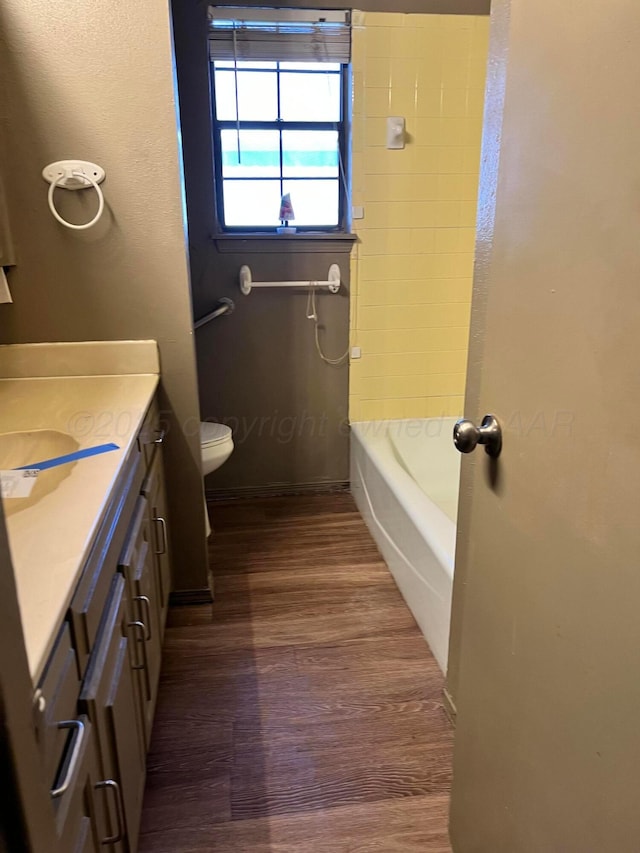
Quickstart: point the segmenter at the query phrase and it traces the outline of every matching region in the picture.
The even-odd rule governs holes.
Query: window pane
[[[284,193],[290,193],[296,220],[289,223],[296,226],[337,226],[339,219],[339,180],[315,181],[298,180],[290,181],[285,180],[283,185]]]
[[[246,69],[271,69],[275,70],[277,67],[277,62],[263,61],[240,61],[236,64],[239,70]],[[234,69],[234,61],[223,61],[217,60],[214,64],[216,69]]]
[[[257,177],[279,177],[280,173],[279,136],[279,131],[240,131],[240,157],[238,153],[238,135],[236,130],[221,130],[222,154],[222,173],[224,178]]]
[[[340,121],[340,74],[282,73],[280,77],[281,81],[281,118],[286,121]]]
[[[338,133],[334,131],[283,131],[282,135],[283,145],[283,176],[288,177],[338,177]]]
[[[225,225],[229,227],[275,227],[279,225],[278,214],[280,210],[280,180],[250,181],[231,181],[225,180],[223,184]]]
[[[311,62],[280,62],[280,70],[312,71],[321,72],[338,72],[342,69],[339,63],[325,63],[321,62],[317,63]]]
[[[241,120],[260,120],[265,121],[276,120],[278,116],[277,95],[277,75],[273,72],[245,72],[238,75],[239,112]]]
[[[275,72],[239,72],[238,77],[238,97],[240,116],[240,120],[273,121],[277,119],[277,76]],[[235,93],[235,75],[233,71],[221,70],[215,70],[215,79],[216,113],[219,120],[236,120]]]
[[[236,120],[235,91],[235,81],[233,73],[215,71],[214,77],[215,83],[215,99],[216,113],[218,120]]]

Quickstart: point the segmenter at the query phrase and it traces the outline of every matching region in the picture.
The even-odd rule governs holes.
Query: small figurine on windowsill
[[[289,221],[295,220],[295,216],[291,200],[290,193],[287,193],[282,196],[280,206],[279,218],[282,224],[282,226],[277,228],[277,234],[295,234],[296,230],[295,226],[289,226]]]

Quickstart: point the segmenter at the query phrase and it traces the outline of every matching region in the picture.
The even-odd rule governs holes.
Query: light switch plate
[[[401,116],[392,116],[387,118],[387,134],[386,145],[387,149],[395,150],[404,149],[405,145],[405,128],[406,130],[405,118]]]

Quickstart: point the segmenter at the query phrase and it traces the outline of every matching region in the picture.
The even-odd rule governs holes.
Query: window
[[[273,231],[280,225],[281,201],[288,194],[294,214],[290,223],[300,231],[335,231],[345,229],[346,145],[345,139],[346,75],[350,34],[348,27],[344,38],[346,13],[294,12],[290,10],[245,10],[253,18],[259,14],[270,16],[267,21],[252,22],[238,17],[239,9],[231,10],[234,19],[220,18],[221,9],[211,9],[211,43],[214,133],[218,222],[223,231]],[[338,51],[317,19],[328,14],[337,18],[341,42]]]

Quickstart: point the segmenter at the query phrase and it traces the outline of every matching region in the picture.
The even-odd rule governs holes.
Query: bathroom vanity
[[[17,371],[20,375],[7,378],[0,353],[0,469],[44,462],[30,497],[3,499],[28,661],[33,683],[33,720],[41,761],[43,782],[49,790],[60,851],[136,851],[145,779],[146,756],[150,739],[159,680],[162,641],[172,580],[163,467],[164,434],[157,397],[158,373],[156,347],[123,359],[127,374],[28,376],[24,365]]]

